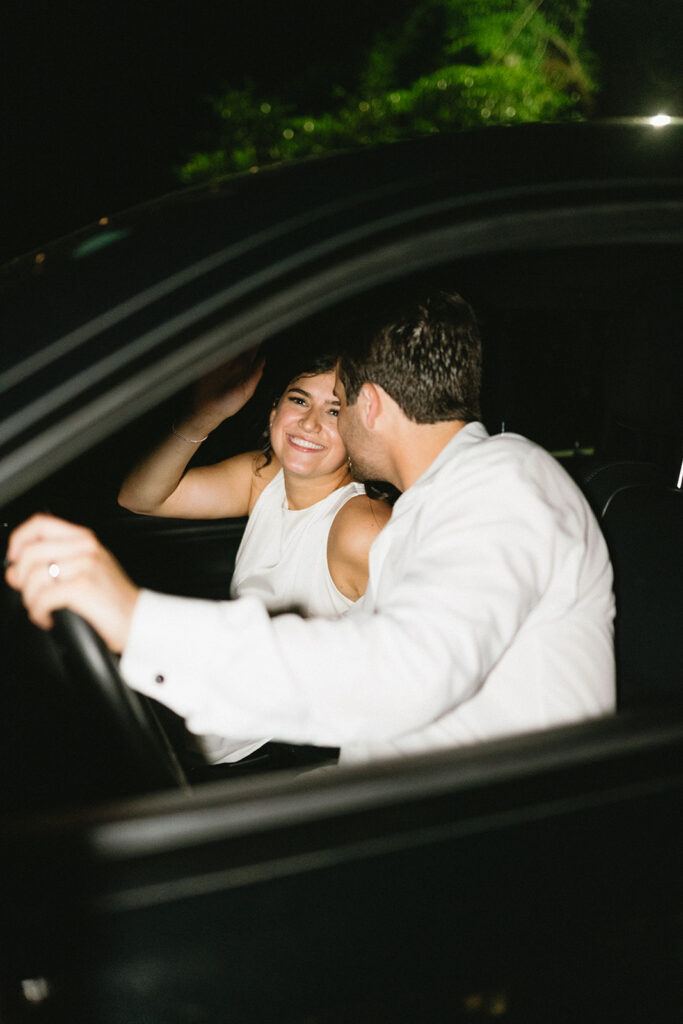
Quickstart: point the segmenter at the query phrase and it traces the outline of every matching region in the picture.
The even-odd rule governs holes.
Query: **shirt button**
[[[163,684],[165,681],[165,676],[162,674],[157,674],[155,677],[155,682],[158,684]]]

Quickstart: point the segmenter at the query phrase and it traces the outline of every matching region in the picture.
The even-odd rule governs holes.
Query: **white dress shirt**
[[[416,483],[397,500],[391,519],[371,548],[369,586],[362,606],[333,621],[284,615],[271,619],[259,599],[248,597],[231,602],[202,601],[141,592],[120,667],[126,682],[182,714],[193,732],[221,731],[228,735],[270,735],[286,742],[342,747],[342,764],[445,747],[573,722],[609,713],[615,708],[612,571],[604,540],[589,506],[572,480],[547,452],[513,433],[489,437],[483,425],[473,422],[459,431]]]

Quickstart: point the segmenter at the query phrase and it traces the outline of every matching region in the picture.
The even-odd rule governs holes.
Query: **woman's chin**
[[[346,475],[347,462],[335,465],[327,463],[323,458],[297,453],[288,453],[280,462],[286,474],[303,479],[328,477],[333,481]],[[340,486],[337,482],[334,486]]]

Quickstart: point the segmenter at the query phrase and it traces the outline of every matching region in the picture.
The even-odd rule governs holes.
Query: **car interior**
[[[484,344],[483,418],[489,432],[517,431],[552,451],[588,497],[607,537],[613,559],[618,609],[616,636],[620,709],[632,709],[667,700],[679,691],[681,659],[676,637],[680,620],[681,510],[681,467],[683,422],[681,355],[676,260],[667,244],[613,245],[534,247],[448,262],[337,302],[263,341],[267,361],[286,360],[287,349],[305,334],[327,349],[357,322],[376,318],[400,296],[423,293],[436,287],[462,292],[478,312]],[[9,810],[71,803],[263,770],[311,766],[334,757],[334,751],[285,746],[268,760],[241,766],[206,766],[189,755],[182,722],[160,708],[118,695],[120,729],[110,730],[111,705],[109,669],[104,663],[99,687],[93,687],[86,668],[72,665],[73,646],[60,623],[49,636],[28,624],[15,594],[3,588],[3,648],[8,681],[3,689],[4,720],[14,723],[6,750],[8,784],[3,797]],[[2,516],[10,526],[40,508],[91,526],[114,552],[135,581],[153,590],[225,600],[245,520],[181,521],[136,516],[117,507],[116,495],[123,476],[175,419],[187,396],[186,389],[158,403],[7,507]],[[272,396],[265,385],[242,412],[215,431],[196,457],[206,464],[259,445]],[[148,751],[131,752],[139,731],[155,733],[163,749],[161,771]],[[144,716],[142,731],[127,720]]]

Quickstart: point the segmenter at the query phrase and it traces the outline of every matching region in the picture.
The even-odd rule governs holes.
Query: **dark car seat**
[[[683,616],[683,501],[681,460],[683,435],[683,371],[676,312],[669,311],[656,318],[630,316],[614,323],[614,343],[607,348],[604,375],[605,421],[600,457],[580,482],[592,504],[607,539],[614,568],[617,611],[615,637],[619,705],[624,708],[642,706],[683,692],[683,646],[681,639]]]
[[[619,707],[637,707],[683,691],[683,491],[673,486],[634,483],[617,489],[604,507],[601,523],[610,551],[614,570],[617,613],[615,624],[615,638]]]

